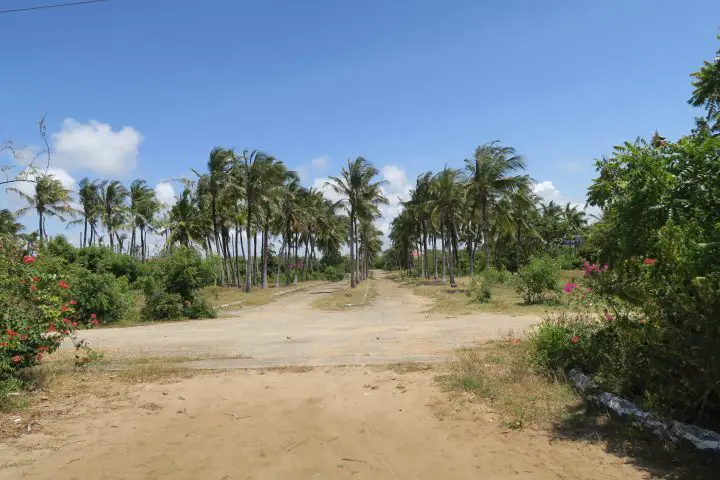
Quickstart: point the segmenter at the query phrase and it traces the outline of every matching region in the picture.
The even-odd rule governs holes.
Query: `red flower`
[[[73,299],[74,300],[70,300],[69,304],[72,305],[76,305],[77,303],[77,301]]]
[[[28,335],[24,334],[19,337],[19,339],[22,341],[26,341],[28,339]]]
[[[580,338],[579,336],[575,335],[570,340],[571,343],[576,344],[579,342]]]
[[[8,336],[13,337],[17,335],[17,333],[11,329],[7,329],[6,332]]]
[[[91,319],[96,319],[97,317],[98,316],[94,313],[93,312],[90,316]]]
[[[32,264],[35,262],[36,258],[37,257],[30,255],[28,255],[23,257],[23,263],[28,264]]]
[[[65,281],[61,280],[58,284],[61,288],[66,289],[68,289],[70,286]]]
[[[91,320],[91,324],[95,326],[97,326],[101,323],[96,319],[92,319],[94,320]]]
[[[66,335],[68,335],[70,333],[69,330],[63,330],[62,333]]]
[[[40,281],[40,277],[32,277],[32,281],[37,283],[38,282]]]
[[[50,324],[48,327],[47,331],[50,332],[55,332],[56,330],[56,328],[54,324]]]
[[[0,342],[0,347],[8,347],[9,345],[9,343],[7,342]]]
[[[73,322],[70,324],[74,327],[77,327],[78,325],[78,323],[77,322]]]
[[[647,258],[642,262],[646,265],[652,265],[656,263],[657,261],[657,259],[651,258]]]
[[[37,349],[41,352],[46,352],[50,349],[46,346],[41,346]]]
[[[64,306],[61,306],[60,310],[62,311],[60,312],[65,312],[69,310],[69,308],[67,306],[63,305]]]
[[[64,318],[63,317],[62,322],[69,325],[71,322],[68,318]]]
[[[36,358],[38,361],[42,360],[43,356],[43,353],[38,353],[36,354]]]
[[[18,355],[16,355],[11,358],[12,362],[17,363],[19,363],[21,361],[21,357]]]
[[[30,288],[32,291],[36,291],[37,289],[38,288],[34,285],[31,285]]]

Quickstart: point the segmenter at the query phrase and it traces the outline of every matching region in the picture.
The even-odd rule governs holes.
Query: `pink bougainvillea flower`
[[[18,363],[23,359],[18,355],[14,355],[16,356],[11,357],[12,362],[17,363]]]
[[[64,318],[63,317],[62,322],[66,324],[70,324],[71,322],[68,318]]]
[[[78,323],[77,322],[73,322],[70,324],[74,327],[77,327],[78,325]]]
[[[101,323],[96,319],[92,319],[94,320],[91,320],[91,324],[95,326],[97,326]]]
[[[46,352],[50,349],[46,346],[41,346],[37,349],[41,352]]]
[[[69,304],[72,305],[76,305],[77,303],[77,301],[73,299],[74,300],[70,300]]]
[[[36,354],[36,360],[41,361],[43,357],[43,353],[41,352]]]
[[[40,277],[32,277],[32,281],[37,283],[38,282],[40,281]]]
[[[67,335],[71,332],[68,330],[63,330],[62,333],[66,335]]]
[[[605,311],[604,316],[605,320],[610,322],[615,320],[614,316],[607,311]]]
[[[70,286],[65,281],[61,280],[58,284],[61,288],[66,289],[68,289]]]
[[[98,316],[94,313],[93,312],[90,316],[91,319],[96,319],[97,317]]]
[[[657,259],[653,258],[647,258],[642,262],[646,265],[652,265],[656,263],[657,261]]]
[[[23,263],[28,264],[32,264],[35,262],[36,258],[36,257],[31,255],[27,255],[23,257]]]
[[[579,342],[580,338],[579,336],[575,335],[570,340],[571,343],[576,344]]]
[[[563,290],[567,293],[568,293],[572,292],[576,287],[577,289],[577,284],[570,282],[565,285]]]
[[[32,291],[36,291],[37,290],[37,286],[35,285],[31,285],[30,288]]]
[[[63,305],[62,307],[61,305],[61,309],[60,307],[61,312],[66,312],[70,309],[67,306]]]
[[[8,336],[13,337],[17,335],[17,333],[11,329],[7,329],[6,332]]]
[[[50,324],[48,327],[47,331],[50,332],[55,332],[57,331],[55,326],[54,324]]]

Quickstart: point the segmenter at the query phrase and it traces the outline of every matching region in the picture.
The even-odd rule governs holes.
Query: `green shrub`
[[[330,265],[329,265],[324,268],[323,273],[325,279],[329,281],[336,282],[344,280],[344,272],[340,268]]]
[[[470,297],[473,302],[482,303],[486,303],[490,301],[491,297],[491,289],[492,285],[486,276],[480,275],[476,275],[471,278],[466,293]]]
[[[557,262],[553,259],[549,257],[533,257],[528,265],[520,269],[517,275],[514,276],[514,286],[516,291],[523,299],[527,303],[534,303],[542,301],[545,293],[557,291],[560,277],[560,268]]]
[[[511,279],[512,275],[508,270],[502,269],[489,268],[484,270],[479,274],[483,277],[488,281],[491,286],[508,283]]]
[[[213,284],[215,275],[214,260],[203,260],[195,249],[182,247],[174,249],[166,256],[152,260],[144,267],[145,275],[140,281],[146,296],[143,315],[156,320],[187,318],[202,318],[213,317],[217,314],[198,294],[199,288]]]
[[[102,323],[114,323],[124,319],[129,315],[133,306],[133,298],[129,288],[128,279],[123,276],[119,278],[110,273],[94,273],[85,272],[77,275],[74,281],[74,289],[76,298],[78,302],[78,314],[85,316],[95,313]]]
[[[131,283],[135,283],[141,272],[141,262],[136,258],[126,254],[111,253],[104,256],[98,263],[95,272],[98,273],[110,273],[117,277],[125,277]]]

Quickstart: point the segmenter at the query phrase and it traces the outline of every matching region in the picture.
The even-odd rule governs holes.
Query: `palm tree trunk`
[[[449,227],[450,233],[450,252],[448,264],[449,264],[449,272],[450,286],[454,288],[456,285],[454,273],[454,264],[456,260],[457,254],[457,247],[456,242],[453,238],[453,233],[454,229],[452,223]]]
[[[308,266],[309,244],[309,235],[305,242],[304,251],[304,255],[303,272],[302,279],[303,281],[307,280]]]
[[[350,219],[350,270],[351,284],[351,288],[356,288],[357,284],[355,276],[355,259],[354,248],[355,244],[354,217],[354,212],[355,211],[351,210]]]
[[[423,243],[424,252],[423,259],[423,268],[424,278],[429,278],[429,269],[427,251],[427,245],[428,247],[427,238],[427,223],[425,218],[423,217],[422,223]]]
[[[283,252],[285,248],[286,242],[283,240],[280,251],[279,250],[277,261],[276,288],[277,289],[279,289],[280,285],[280,268],[282,261]]]
[[[83,240],[82,244],[83,248],[86,247],[87,239],[87,228],[88,226],[87,217],[85,217],[84,220]]]
[[[444,229],[444,225],[442,225],[441,228],[441,238],[442,260],[442,283],[446,283],[446,246]]]
[[[297,286],[298,280],[298,249],[299,237],[299,233],[295,233],[294,260],[294,277],[293,284]]]
[[[262,288],[264,289],[268,287],[268,257],[269,251],[268,247],[269,227],[266,221],[263,228],[263,258],[262,281]]]
[[[436,282],[438,278],[438,260],[436,246],[437,248],[436,241],[436,235],[432,235],[433,253],[434,272],[434,276],[433,277]]]
[[[516,240],[515,250],[516,262],[516,266],[515,271],[517,272],[518,271],[520,267],[521,246],[521,229],[520,225],[517,225]]]
[[[239,248],[240,238],[240,226],[236,221],[234,236],[234,260],[235,268],[238,273],[237,275],[238,287],[240,284],[239,282],[241,269],[240,264]]]
[[[485,255],[485,269],[490,268],[491,263],[490,262],[489,224],[487,216],[487,206],[483,204],[483,225],[482,230],[483,240]]]
[[[252,266],[251,251],[251,236],[252,214],[251,206],[252,205],[248,204],[247,227],[247,255],[248,257],[246,261],[246,273],[245,292],[250,293],[251,289]]]
[[[252,278],[253,285],[257,285],[258,279],[257,273],[259,269],[258,267],[257,244],[257,236],[258,228],[256,228],[253,237],[253,244],[254,248],[253,259],[253,280]]]

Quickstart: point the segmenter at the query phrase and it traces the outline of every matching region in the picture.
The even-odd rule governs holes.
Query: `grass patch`
[[[530,304],[525,304],[522,298],[517,294],[512,286],[508,284],[495,285],[491,288],[492,293],[491,300],[487,303],[473,302],[466,294],[470,276],[456,277],[457,288],[453,288],[447,283],[436,282],[435,280],[404,276],[394,272],[387,276],[405,287],[412,288],[415,294],[433,299],[435,302],[430,311],[450,315],[462,315],[483,312],[516,315],[542,315],[550,311],[554,311],[560,308],[560,302],[548,298],[544,303]],[[563,270],[561,274],[561,284],[582,278],[583,270]]]
[[[390,364],[386,367],[392,371],[399,374],[404,374],[432,370],[433,365],[428,363],[404,362],[400,363]]]
[[[269,285],[265,290],[254,285],[250,293],[246,293],[241,289],[230,287],[221,287],[211,286],[201,289],[200,293],[212,306],[221,310],[224,308],[231,309],[236,309],[248,306],[257,306],[267,304],[284,297],[283,295],[299,288],[306,289],[324,283],[323,281],[308,281],[304,282],[299,282],[298,285],[282,285],[277,289],[274,283]],[[229,305],[226,307],[222,307],[222,305]]]
[[[447,365],[447,373],[435,377],[442,388],[454,395],[463,395],[470,401],[486,401],[508,428],[522,429],[528,426],[548,427],[562,420],[572,411],[583,403],[582,399],[563,378],[538,374],[530,363],[525,346],[517,340],[494,342],[477,347],[460,349],[456,352],[457,360]]]
[[[347,284],[345,287],[315,299],[312,303],[313,308],[329,310],[341,310],[349,308],[360,308],[366,305],[372,304],[377,294],[377,288],[375,279],[368,278],[353,289]]]

